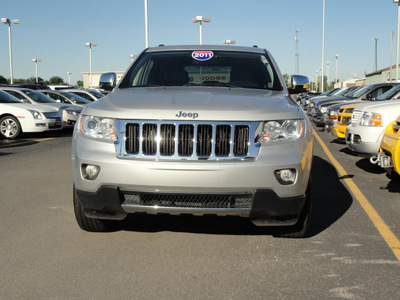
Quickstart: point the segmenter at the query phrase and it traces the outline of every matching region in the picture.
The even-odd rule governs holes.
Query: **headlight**
[[[82,111],[74,110],[66,110],[67,113],[71,115],[78,116],[81,112]]]
[[[364,112],[360,122],[360,126],[382,126],[382,115],[377,113],[368,112]]]
[[[326,108],[328,107],[321,107],[320,109],[321,113],[326,113],[328,109]]]
[[[105,140],[114,141],[117,139],[115,125],[115,120],[111,118],[93,117],[95,116],[82,115],[80,119],[80,131],[84,134],[93,138],[101,139]]]
[[[304,120],[285,120],[283,121],[272,121],[264,122],[263,132],[261,134],[260,138],[260,142],[264,143],[268,143],[282,141],[291,141],[296,140],[302,137],[304,132]]]
[[[330,119],[337,119],[338,117],[338,112],[334,110],[329,112],[331,113],[328,115],[330,115]]]
[[[34,119],[44,119],[43,115],[39,112],[34,110],[29,110],[32,115]]]

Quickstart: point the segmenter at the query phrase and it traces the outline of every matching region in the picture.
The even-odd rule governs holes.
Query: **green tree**
[[[82,80],[78,80],[76,84],[78,87],[83,87],[83,81]]]
[[[290,82],[290,75],[288,74],[283,74],[283,77],[285,81],[286,86],[289,86]]]
[[[53,85],[61,85],[65,84],[63,78],[62,78],[58,76],[54,76],[50,78],[48,82],[48,84]]]
[[[1,75],[0,76],[0,84],[8,84],[8,82],[6,78]]]

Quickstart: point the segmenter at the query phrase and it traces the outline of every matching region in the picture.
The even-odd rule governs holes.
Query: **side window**
[[[375,100],[378,97],[386,92],[392,88],[392,86],[385,86],[378,88],[373,91],[367,95],[367,99]]]
[[[25,103],[30,103],[30,101],[25,97],[21,94],[17,92],[13,91],[7,91],[8,93],[17,98]]]

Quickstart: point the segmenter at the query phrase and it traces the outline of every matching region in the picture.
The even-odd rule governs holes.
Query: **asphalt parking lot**
[[[0,299],[41,298],[70,299],[133,299],[188,299],[329,299],[398,299],[400,267],[400,181],[389,179],[382,170],[369,164],[368,160],[354,155],[344,144],[315,126],[315,149],[312,174],[313,186],[312,230],[309,239],[286,239],[274,238],[269,230],[253,226],[247,219],[228,217],[153,216],[139,215],[129,216],[114,233],[85,233],[76,224],[72,204],[71,131],[26,136],[11,142],[0,139],[0,166],[1,193],[0,228]]]

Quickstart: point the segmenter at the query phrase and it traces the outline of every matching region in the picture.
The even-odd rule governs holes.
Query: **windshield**
[[[334,96],[341,96],[347,93],[348,92],[348,88],[345,88],[341,89],[332,94]]]
[[[369,91],[375,87],[371,85],[367,85],[369,86],[364,86],[360,89],[359,89],[356,91],[351,95],[346,95],[353,98],[357,98],[361,97],[367,93]]]
[[[261,89],[282,90],[283,88],[269,58],[266,53],[261,54],[257,53],[226,51],[164,51],[160,52],[148,52],[138,58],[126,75],[118,88],[141,87],[168,86],[223,86]]]
[[[101,93],[94,90],[89,90],[91,91],[87,91],[98,99],[99,99],[105,96],[104,95],[104,94]]]
[[[0,103],[23,103],[22,101],[15,97],[5,92],[1,91],[0,92]]]
[[[376,98],[378,99],[376,100],[389,100],[396,96],[396,94],[398,94],[400,91],[400,85],[398,85],[389,90],[380,96]],[[397,97],[394,99],[398,99],[398,98],[400,95],[397,95]]]
[[[63,92],[62,95],[66,97],[74,103],[79,104],[87,104],[92,102],[75,94],[67,92]]]
[[[39,92],[32,90],[23,90],[23,94],[24,93],[30,98],[34,101],[40,103],[55,103],[55,101],[49,97]]]

